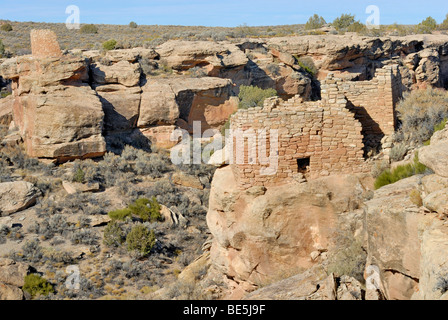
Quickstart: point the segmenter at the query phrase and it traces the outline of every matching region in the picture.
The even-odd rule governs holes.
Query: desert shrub
[[[9,255],[10,258],[16,261],[25,261],[34,263],[38,263],[42,261],[43,253],[42,248],[38,239],[34,239],[26,242],[22,246],[21,250],[18,252],[12,251]]]
[[[255,107],[263,107],[264,100],[267,98],[276,96],[277,94],[276,90],[271,88],[267,89],[262,89],[258,87],[254,86],[246,86],[242,85],[240,87],[239,100],[240,98],[239,108],[244,109]]]
[[[135,173],[138,175],[148,175],[154,178],[158,178],[162,177],[164,173],[168,172],[171,170],[167,159],[159,154],[155,153],[150,154],[140,151],[136,158],[135,165]]]
[[[367,29],[365,25],[358,21],[356,21],[347,27],[347,31],[349,32],[353,32],[362,33],[366,31]]]
[[[125,239],[123,231],[118,223],[114,220],[110,222],[109,222],[104,231],[103,243],[107,246],[112,247],[118,247],[122,244],[124,243]]]
[[[409,145],[413,145],[420,146],[425,141],[429,140],[433,134],[436,126],[441,123],[444,119],[448,118],[448,93],[446,90],[429,88],[425,90],[415,90],[406,96],[397,106],[398,117],[400,124],[399,133],[400,133],[398,141],[402,141]]]
[[[372,167],[371,172],[372,176],[375,178],[376,178],[382,173],[390,167],[389,161],[383,160],[379,161],[375,161]]]
[[[415,189],[414,189],[410,192],[409,196],[412,203],[419,207],[421,207],[423,204],[422,198],[419,190]]]
[[[395,145],[394,145],[390,151],[390,155],[391,160],[395,161],[399,161],[403,160],[403,159],[407,153],[408,149],[406,145],[404,143],[400,143]]]
[[[421,174],[428,170],[426,166],[419,162],[418,158],[418,154],[416,154],[413,163],[405,165],[398,166],[392,170],[387,169],[376,178],[374,185],[376,190],[386,185],[388,185],[417,174]]]
[[[78,166],[77,167],[75,163],[74,170],[75,171],[72,178],[73,183],[74,182],[82,183],[84,182],[85,174],[81,167]]]
[[[310,30],[322,28],[326,23],[325,19],[317,14],[314,14],[313,16],[309,18],[309,19],[305,25],[305,30]]]
[[[440,291],[443,295],[444,294],[448,291],[448,276],[441,276],[439,275],[435,288],[436,291]]]
[[[9,32],[13,30],[13,29],[12,25],[8,23],[3,23],[5,24],[2,24],[0,28],[2,31]]]
[[[304,56],[296,59],[300,67],[312,77],[313,77],[317,74],[318,70],[314,63],[313,59],[310,57]]]
[[[448,119],[446,118],[439,123],[435,125],[433,130],[433,134],[446,128],[446,126]],[[427,146],[430,145],[430,138],[423,143],[423,144]]]
[[[134,226],[127,236],[126,239],[127,247],[128,251],[132,253],[136,253],[143,257],[149,255],[156,242],[155,234],[153,230],[149,230],[147,227],[142,224],[137,224],[139,225]]]
[[[273,64],[268,64],[266,68],[267,68],[267,69],[272,75],[276,76],[280,75],[280,68],[278,64],[272,63]]]
[[[2,40],[0,38],[0,57],[2,57],[5,53],[5,47]]]
[[[10,228],[9,227],[5,225],[1,225],[0,228],[0,244],[2,244],[6,243],[7,239],[8,236],[10,232]]]
[[[342,14],[341,16],[336,18],[333,22],[332,24],[338,31],[346,29],[355,22],[355,16],[350,14]]]
[[[362,283],[365,281],[363,275],[364,273],[367,255],[365,250],[363,249],[362,242],[353,238],[353,236],[347,236],[347,239],[345,239],[344,244],[340,246],[338,251],[332,256],[328,265],[328,272],[333,273],[338,277],[345,275],[350,276],[356,279]]]
[[[78,229],[80,230],[75,230],[71,235],[70,239],[73,245],[83,244],[84,245],[96,245],[98,242],[99,238],[97,234],[93,231],[90,229]]]
[[[135,29],[139,26],[138,25],[136,22],[132,21],[129,23],[129,27]]]
[[[157,63],[146,58],[140,58],[139,61],[140,66],[143,74],[146,76],[155,74],[155,70],[157,69]]]
[[[47,217],[38,222],[37,221],[30,225],[28,231],[36,234],[41,235],[47,240],[51,239],[56,235],[62,235],[71,228],[67,221],[66,217],[60,214],[56,214],[49,217]]]
[[[106,51],[115,49],[117,45],[117,41],[113,39],[106,41],[102,44],[103,49],[106,50]]]
[[[418,33],[432,33],[437,27],[437,23],[435,19],[431,17],[427,17],[427,18],[417,25],[416,29]]]
[[[26,276],[25,275],[25,280],[23,288],[22,287],[23,291],[28,292],[32,297],[33,298],[40,296],[46,296],[50,294],[50,293],[54,293],[54,289],[53,287],[48,281],[37,274],[30,274]]]
[[[124,208],[126,209],[121,209],[109,212],[108,215],[112,220],[117,220],[124,221],[128,218],[131,218],[132,216],[132,211],[128,208]]]
[[[88,25],[83,25],[80,29],[80,33],[83,34],[97,34],[98,32],[98,27],[93,24],[86,24]]]
[[[161,207],[156,198],[154,197],[150,200],[146,198],[141,198],[135,201],[133,204],[129,205],[129,209],[130,209],[132,213],[139,217],[144,221],[148,221],[153,222],[160,221],[162,218],[160,213]]]
[[[441,30],[448,30],[448,15],[447,13],[445,20],[440,24],[438,28]]]

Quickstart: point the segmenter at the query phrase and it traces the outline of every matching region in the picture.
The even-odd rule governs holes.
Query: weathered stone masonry
[[[363,134],[392,133],[395,125],[394,116],[395,94],[393,68],[387,67],[377,70],[377,75],[373,80],[358,82],[345,82],[330,75],[321,83],[322,101],[305,102],[298,96],[284,102],[268,100],[263,108],[258,107],[239,111],[231,117],[232,129],[246,131],[252,129],[256,132],[266,129],[266,155],[258,153],[258,144],[251,144],[242,134],[234,137],[234,148],[232,169],[239,184],[243,189],[258,185],[267,186],[298,179],[304,176],[309,180],[332,174],[369,172],[370,168],[364,159],[364,151]],[[278,130],[278,171],[271,175],[262,174],[261,170],[270,166],[269,164],[261,164],[259,160],[270,156],[270,133],[273,129]],[[244,144],[244,162],[237,162],[236,152]],[[368,112],[367,117],[360,117],[354,108],[362,108]],[[258,155],[256,163],[250,165],[254,154]]]

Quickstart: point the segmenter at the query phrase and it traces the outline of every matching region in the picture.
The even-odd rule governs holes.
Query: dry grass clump
[[[415,90],[409,93],[397,106],[398,116],[400,123],[400,127],[396,136],[396,140],[412,146],[419,146],[431,138],[437,127],[444,119],[448,118],[448,91],[441,89],[437,89],[430,88],[423,90]]]

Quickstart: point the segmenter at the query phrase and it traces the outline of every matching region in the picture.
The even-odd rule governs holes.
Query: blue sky
[[[381,24],[390,24],[396,22],[403,24],[416,24],[428,16],[434,17],[439,23],[443,21],[448,11],[448,0],[410,0],[406,1],[376,0],[349,0],[343,1],[319,0],[315,1],[309,0],[260,0],[256,1],[250,0],[122,0],[118,1],[78,0],[0,0],[0,19],[19,21],[52,22],[65,22],[68,16],[65,12],[66,7],[70,5],[77,5],[80,9],[82,23],[115,24],[127,24],[134,20],[137,24],[227,26],[237,26],[245,23],[251,26],[305,23],[312,14],[317,13],[322,16],[329,22],[342,13],[350,13],[355,14],[356,18],[364,22],[369,15],[365,13],[367,5],[375,5],[379,7],[380,11]]]

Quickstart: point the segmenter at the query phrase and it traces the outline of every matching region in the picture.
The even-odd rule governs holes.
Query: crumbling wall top
[[[31,45],[32,53],[33,57],[40,58],[54,58],[61,57],[62,53],[58,42],[56,34],[51,30],[43,29],[45,30],[31,30]]]

